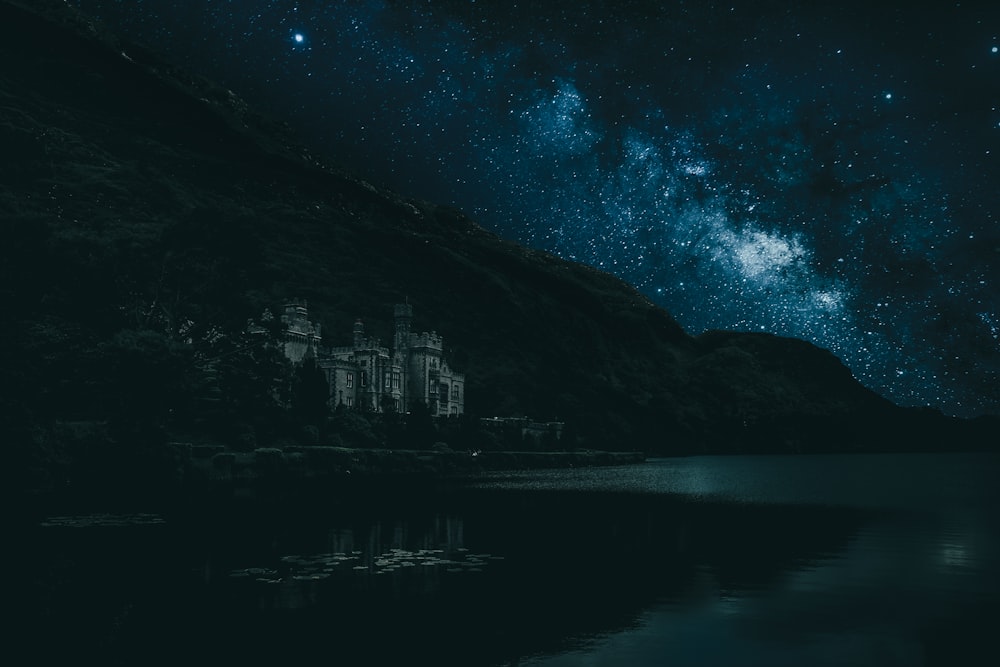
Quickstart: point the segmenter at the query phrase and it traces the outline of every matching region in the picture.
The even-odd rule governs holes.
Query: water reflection
[[[631,468],[529,473],[488,479],[448,493],[403,496],[375,505],[203,512],[195,519],[158,518],[129,525],[118,520],[48,520],[29,536],[18,569],[25,584],[23,605],[40,662],[96,660],[104,664],[283,664],[320,660],[344,664],[535,665],[794,665],[811,664],[894,665],[973,664],[990,643],[1000,597],[995,494],[992,485],[970,490],[1000,470],[993,459],[897,460],[889,471],[878,460],[790,459],[754,460],[742,478],[733,459],[712,460],[675,461]],[[825,470],[840,479],[821,490],[809,481]],[[698,493],[677,493],[679,480],[698,480]],[[930,488],[935,474],[960,474],[961,480],[943,479]],[[880,479],[878,490],[848,487]]]
[[[697,500],[745,504],[813,505],[928,512],[981,511],[982,507],[1000,505],[1000,486],[994,483],[996,473],[1000,468],[1000,454],[873,454],[865,455],[754,456],[693,457],[670,459],[654,459],[644,465],[622,467],[613,475],[603,468],[590,468],[491,473],[475,483],[476,488],[516,490],[555,490],[656,495],[671,494]]]
[[[542,650],[520,664],[739,665],[918,665],[991,664],[993,628],[1000,619],[1000,528],[994,519],[998,504],[994,478],[999,469],[996,457],[960,457],[866,458],[859,460],[774,460],[774,466],[755,460],[745,476],[734,475],[737,460],[720,461],[714,476],[712,460],[687,461],[697,471],[687,474],[684,462],[670,462],[660,480],[654,466],[626,482],[636,493],[650,493],[651,484],[692,491],[682,497],[732,500],[717,510],[696,501],[680,511],[694,523],[689,552],[702,568],[686,580],[704,593],[695,599],[680,594],[645,605],[634,623],[618,629],[577,633],[559,647]],[[877,488],[857,487],[853,492],[841,483],[826,481],[824,487],[803,484],[823,469],[855,484],[877,482]],[[513,488],[536,488],[539,480],[531,473],[511,479]],[[785,508],[769,514],[767,507]]]
[[[514,507],[502,497],[479,496],[473,507],[480,524],[491,526],[486,545],[503,544],[508,548],[509,581],[507,587],[527,601],[504,629],[520,654],[572,650],[579,642],[621,633],[630,634],[640,627],[644,609],[663,607],[687,614],[740,616],[758,600],[779,589],[794,587],[797,573],[819,570],[839,560],[870,517],[865,513],[850,509],[739,505],[693,502],[678,498],[598,494],[574,495],[536,492],[518,497]]]
[[[257,585],[260,607],[270,609],[299,609],[321,604],[323,595],[340,596],[347,590],[372,592],[381,588],[397,597],[435,593],[441,586],[441,577],[481,573],[488,565],[504,560],[503,556],[472,552],[462,545],[463,520],[455,516],[436,515],[422,525],[423,531],[414,531],[410,523],[399,520],[351,528],[337,527],[328,529],[326,544],[335,551],[318,553],[310,552],[281,555],[277,559],[262,557],[270,565],[235,568],[229,572],[229,580],[242,585]],[[274,546],[278,552],[283,545],[279,543]],[[372,576],[384,580],[373,583]]]

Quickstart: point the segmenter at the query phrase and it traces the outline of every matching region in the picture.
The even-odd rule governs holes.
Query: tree
[[[369,420],[363,412],[340,405],[335,410],[330,429],[333,435],[341,438],[345,445],[356,447],[377,447],[383,444],[375,433]]]
[[[329,416],[329,385],[322,370],[317,365],[313,356],[308,356],[295,369],[293,377],[291,396],[291,415],[301,425],[313,425],[322,433],[325,429]]]
[[[412,406],[406,420],[405,439],[405,446],[415,449],[429,449],[437,439],[437,432],[429,408],[425,403],[417,401]]]
[[[239,449],[252,448],[264,442],[272,441],[292,431],[288,408],[293,380],[293,370],[271,332],[249,327],[244,331],[234,334],[216,330],[208,330],[195,345],[199,350],[196,363],[199,373],[199,380],[196,405],[188,426],[196,432],[203,432]]]
[[[136,440],[136,444],[151,445],[162,442],[171,416],[188,402],[187,388],[190,382],[191,362],[190,349],[161,332],[150,329],[123,329],[102,346],[101,354],[107,415],[111,428],[112,437],[119,441]]]

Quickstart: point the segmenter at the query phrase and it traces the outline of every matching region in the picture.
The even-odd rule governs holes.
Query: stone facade
[[[465,376],[451,369],[444,357],[444,340],[434,332],[417,334],[411,332],[413,309],[409,304],[397,304],[394,308],[394,330],[392,347],[383,347],[379,340],[366,336],[364,324],[359,320],[354,323],[351,346],[327,347],[322,345],[319,324],[309,322],[306,303],[293,303],[285,305],[282,321],[285,326],[284,353],[296,365],[310,355],[325,374],[330,390],[330,405],[376,411],[392,410],[403,413],[419,402],[426,405],[435,417],[464,414]]]
[[[284,328],[283,349],[286,356],[295,364],[301,363],[310,350],[318,350],[321,345],[321,325],[309,322],[306,302],[299,303],[286,304],[281,319]]]

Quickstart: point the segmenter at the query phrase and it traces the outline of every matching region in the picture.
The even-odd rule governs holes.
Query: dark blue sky
[[[503,236],[614,272],[664,306],[693,334],[712,328],[765,331],[808,339],[842,357],[862,382],[903,405],[931,405],[960,416],[1000,411],[1000,5],[996,3],[936,3],[936,8],[916,10],[914,2],[787,2],[489,1],[71,0],[126,36],[222,83],[269,115],[292,124],[303,143],[368,179],[414,197],[457,205]]]

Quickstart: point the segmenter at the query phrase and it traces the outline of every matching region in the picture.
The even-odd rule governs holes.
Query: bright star
[[[1000,47],[994,46],[993,46],[991,50],[992,53],[998,53],[998,50],[1000,50]]]
[[[301,33],[295,33],[293,37],[294,41],[297,43],[303,43],[305,38],[303,34]]]
[[[891,100],[892,98],[892,94],[890,93],[886,93],[885,95],[885,99],[887,100]]]

